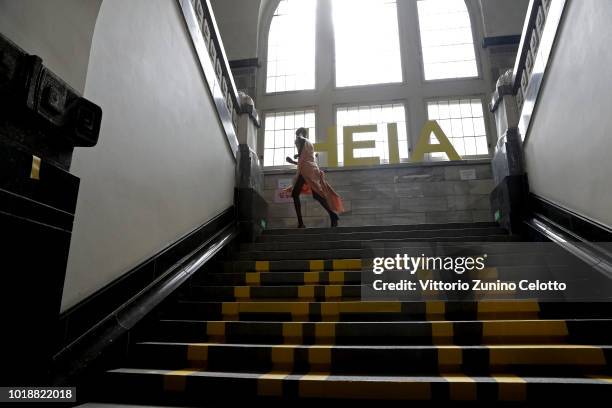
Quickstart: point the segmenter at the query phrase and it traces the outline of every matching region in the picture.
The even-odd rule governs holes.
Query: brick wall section
[[[343,198],[347,212],[342,215],[340,225],[346,226],[410,224],[493,221],[490,208],[489,195],[494,187],[490,162],[486,161],[465,161],[453,163],[410,164],[370,168],[329,170],[326,175],[330,183]],[[265,172],[265,197],[269,204],[268,228],[278,228],[295,227],[297,223],[293,203],[274,203],[274,196],[279,179],[290,179],[296,170]],[[318,227],[329,226],[329,219],[320,205],[309,196],[302,195],[302,213],[307,227]],[[462,180],[460,170],[475,170],[476,180]]]

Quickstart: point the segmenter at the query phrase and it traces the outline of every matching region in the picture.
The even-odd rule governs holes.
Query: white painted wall
[[[82,93],[84,89],[88,66],[90,46],[95,23],[102,0],[0,0],[0,33],[6,36],[27,52],[41,57],[46,65],[78,91]]]
[[[482,15],[484,25],[485,37],[491,37],[521,34],[526,15],[529,0],[480,0]]]
[[[93,148],[76,149],[71,171],[82,179],[62,305],[65,310],[110,282],[177,239],[233,205],[234,162],[199,67],[177,3],[171,0],[104,0],[95,30],[85,92],[85,96],[102,106],[104,114],[99,144]]]
[[[226,51],[228,60],[236,60],[253,58],[257,58],[258,38],[258,29],[261,0],[210,0]],[[263,0],[264,3],[268,0]]]
[[[612,161],[610,157],[612,150],[612,101],[610,97],[612,56],[608,44],[612,34],[612,3],[593,0],[568,1],[555,46],[525,144],[526,163],[531,190],[536,194],[554,202],[592,220],[612,228]]]

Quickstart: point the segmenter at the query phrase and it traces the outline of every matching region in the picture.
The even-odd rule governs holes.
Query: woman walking
[[[299,128],[296,132],[295,144],[299,153],[293,159],[289,157],[286,158],[287,162],[297,165],[297,174],[293,187],[290,187],[298,220],[298,228],[306,228],[302,219],[300,197],[300,193],[312,194],[314,199],[318,201],[327,212],[330,218],[331,223],[331,227],[337,227],[339,219],[338,213],[343,213],[344,209],[341,198],[326,181],[324,173],[319,168],[315,160],[314,148],[312,144],[308,139],[307,129],[303,128]],[[294,161],[297,157],[298,161]]]

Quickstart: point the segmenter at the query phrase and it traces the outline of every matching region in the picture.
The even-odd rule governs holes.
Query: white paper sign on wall
[[[285,203],[292,202],[293,200],[290,192],[283,191],[288,187],[293,185],[293,178],[286,178],[282,179],[278,179],[277,184],[277,188],[274,195],[274,203]]]
[[[460,170],[460,179],[463,180],[476,180],[477,178],[476,173],[476,169],[468,169],[464,170]]]

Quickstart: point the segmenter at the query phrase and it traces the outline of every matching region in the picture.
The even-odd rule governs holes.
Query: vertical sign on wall
[[[285,191],[285,189],[293,185],[293,178],[285,178],[277,180],[277,187],[275,191],[274,198],[274,203],[285,203],[292,202],[293,200],[290,192]]]

